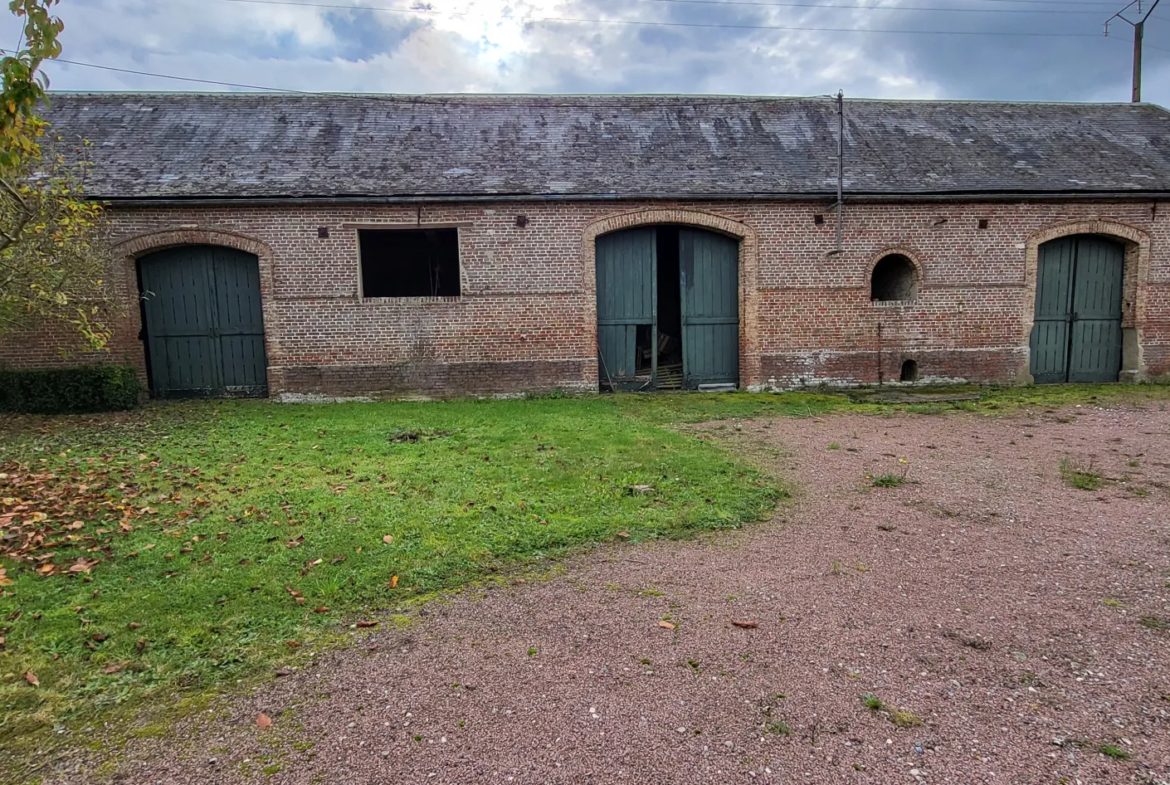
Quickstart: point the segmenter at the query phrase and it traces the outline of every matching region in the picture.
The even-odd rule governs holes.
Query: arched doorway
[[[1039,247],[1034,321],[1030,343],[1030,371],[1036,383],[1087,382],[1117,382],[1122,364],[1122,315],[1125,248],[1120,242],[1098,235],[1071,235],[1044,243]]]
[[[195,245],[170,248],[138,258],[138,276],[142,307],[143,338],[146,346],[147,369],[152,394],[157,397],[262,397],[268,394],[258,258],[252,254],[223,246]]]
[[[739,324],[738,241],[717,232],[676,225],[657,225],[616,231],[596,238],[596,257],[599,375],[603,390],[706,389],[737,386],[739,379]]]

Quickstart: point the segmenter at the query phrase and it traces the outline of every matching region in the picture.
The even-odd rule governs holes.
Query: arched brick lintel
[[[658,225],[677,225],[715,231],[739,240],[739,284],[740,384],[745,387],[759,385],[761,361],[757,337],[759,333],[758,324],[759,237],[755,227],[712,212],[685,208],[662,207],[635,210],[608,215],[585,225],[582,234],[582,257],[583,289],[591,295],[587,327],[592,334],[591,343],[596,344],[596,240],[599,236],[624,229]],[[598,384],[596,367],[590,382]]]
[[[1145,366],[1142,356],[1142,329],[1145,319],[1145,286],[1141,285],[1148,278],[1150,262],[1150,237],[1147,232],[1128,224],[1106,218],[1087,218],[1054,224],[1038,230],[1029,236],[1025,245],[1025,289],[1023,323],[1024,332],[1023,336],[1024,346],[1029,347],[1033,325],[1040,247],[1047,242],[1074,235],[1097,235],[1112,238],[1122,243],[1124,248],[1122,329],[1129,335],[1123,344],[1122,381],[1135,381],[1144,378]],[[1029,363],[1024,369],[1021,381],[1032,382]]]
[[[228,247],[256,255],[259,259],[271,261],[272,251],[268,245],[260,241],[234,231],[217,227],[203,226],[184,226],[143,233],[125,238],[116,243],[114,247],[117,251],[133,258],[137,258],[148,253],[184,245],[214,245]]]

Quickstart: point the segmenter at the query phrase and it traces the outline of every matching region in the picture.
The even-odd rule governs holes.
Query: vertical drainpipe
[[[843,250],[843,148],[844,126],[843,103],[843,91],[839,90],[837,97],[838,130],[837,159],[837,189],[836,212],[836,254],[841,254]]]

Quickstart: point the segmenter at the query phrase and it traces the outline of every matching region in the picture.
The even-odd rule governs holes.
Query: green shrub
[[[134,368],[120,365],[87,365],[69,368],[45,370],[22,370],[0,369],[0,411],[43,414],[56,414],[110,411],[130,409],[138,405],[141,386]]]

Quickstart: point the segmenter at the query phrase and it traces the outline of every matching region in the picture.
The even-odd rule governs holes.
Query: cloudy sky
[[[63,59],[117,69],[295,90],[394,92],[584,92],[815,95],[843,90],[850,97],[1128,101],[1133,28],[1116,21],[1106,39],[1101,23],[1126,1],[1062,0],[63,0],[59,12],[66,23]],[[58,63],[47,69],[56,90],[201,90],[234,88]],[[1170,0],[1164,0],[1146,25],[1144,99],[1170,106]],[[20,30],[14,19],[4,16],[0,44],[15,45]]]

